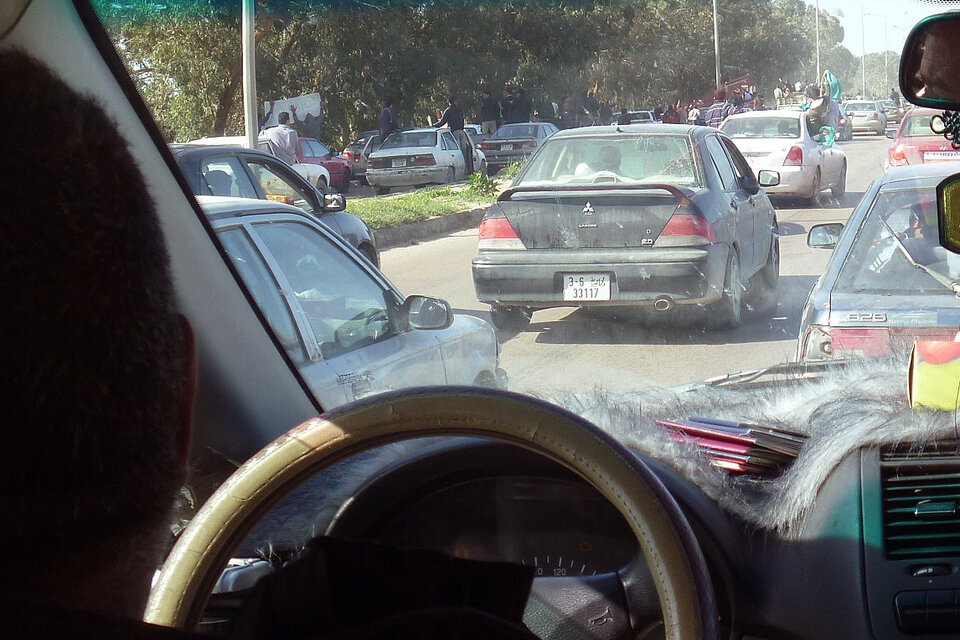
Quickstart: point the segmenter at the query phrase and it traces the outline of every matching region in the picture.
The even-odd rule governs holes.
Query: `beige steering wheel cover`
[[[619,510],[638,539],[657,588],[665,624],[666,638],[673,640],[695,640],[701,637],[698,591],[689,560],[670,517],[654,492],[617,450],[559,410],[512,395],[464,390],[456,394],[428,390],[361,406],[328,419],[315,417],[272,442],[237,470],[202,507],[171,552],[152,591],[145,614],[145,621],[183,629],[192,628],[198,620],[214,583],[231,552],[269,509],[302,479],[344,457],[372,447],[399,440],[438,435],[478,436],[516,444],[554,459],[587,480]]]

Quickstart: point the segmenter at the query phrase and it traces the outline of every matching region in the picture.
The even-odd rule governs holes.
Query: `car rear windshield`
[[[679,135],[647,134],[648,135],[550,138],[518,178],[518,185],[568,185],[610,183],[664,183],[687,186],[700,185],[689,138]]]
[[[725,121],[721,128],[730,138],[779,138],[792,139],[800,137],[800,128],[799,117],[745,117],[743,118],[732,118]]]
[[[508,124],[500,127],[492,137],[503,138],[525,138],[536,137],[537,131],[537,125],[519,124]]]
[[[931,129],[930,126],[932,119],[935,114],[929,113],[927,114],[915,114],[908,117],[902,129],[901,137],[917,137],[936,136]]]
[[[432,148],[437,146],[437,133],[428,131],[426,132],[395,132],[388,136],[380,148],[380,150],[395,148],[420,147]]]
[[[872,102],[850,102],[843,105],[847,112],[863,112],[876,111],[877,105]]]
[[[849,293],[870,292],[879,293],[900,292],[913,294],[922,293],[947,293],[947,289],[929,274],[912,265],[891,234],[895,233],[913,260],[952,280],[960,279],[960,255],[953,254],[939,245],[935,183],[927,187],[883,190],[879,193],[859,232],[839,274],[836,291]]]

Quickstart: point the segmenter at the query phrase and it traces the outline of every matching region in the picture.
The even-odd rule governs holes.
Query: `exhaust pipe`
[[[657,311],[664,312],[671,310],[674,306],[673,301],[668,297],[664,296],[657,298],[654,302],[654,307]]]

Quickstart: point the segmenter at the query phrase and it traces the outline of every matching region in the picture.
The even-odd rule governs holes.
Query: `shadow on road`
[[[535,312],[532,323],[520,333],[536,333],[535,342],[542,344],[562,344],[575,345],[598,344],[610,345],[623,344],[635,345],[646,344],[680,345],[689,344],[740,344],[770,342],[796,339],[799,327],[800,315],[808,293],[816,281],[816,276],[781,276],[779,302],[776,311],[760,314],[745,307],[742,326],[733,330],[717,330],[704,328],[702,309],[684,310],[661,314],[652,314],[630,308],[593,310],[580,309],[559,320],[539,321]],[[498,339],[502,344],[519,334],[498,329]],[[485,312],[458,310],[456,311],[489,320],[489,314]]]

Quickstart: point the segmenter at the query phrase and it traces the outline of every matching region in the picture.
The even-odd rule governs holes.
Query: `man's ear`
[[[198,374],[198,365],[194,333],[188,320],[183,314],[178,314],[182,328],[184,357],[183,390],[180,419],[177,437],[177,446],[183,468],[186,473],[191,439],[191,434],[194,404],[196,395]]]

